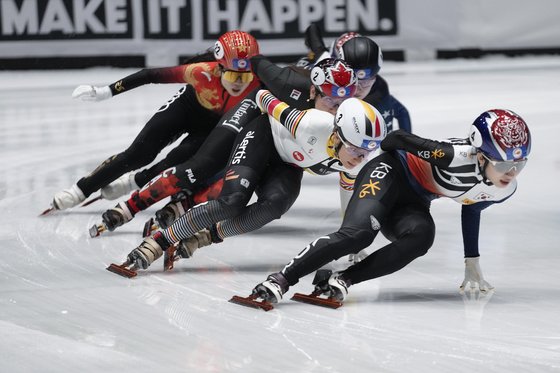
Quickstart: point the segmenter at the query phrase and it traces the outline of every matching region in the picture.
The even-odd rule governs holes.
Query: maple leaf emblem
[[[349,86],[352,81],[353,74],[353,70],[347,67],[342,63],[339,60],[335,65],[330,72],[334,82],[337,86],[342,87]]]

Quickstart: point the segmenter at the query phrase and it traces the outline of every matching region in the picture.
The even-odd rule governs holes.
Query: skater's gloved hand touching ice
[[[465,259],[465,277],[463,282],[460,287],[460,291],[464,292],[466,287],[470,284],[470,291],[476,291],[477,289],[482,292],[486,292],[495,288],[492,286],[485,280],[480,267],[479,261],[479,257],[469,257]]]
[[[90,85],[80,85],[73,91],[72,96],[74,99],[78,98],[84,101],[100,101],[108,99],[112,97],[112,93],[109,86],[98,87]]]

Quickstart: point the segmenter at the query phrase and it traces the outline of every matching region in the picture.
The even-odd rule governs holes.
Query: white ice
[[[410,109],[415,133],[438,138],[466,136],[469,124],[482,110],[507,107],[523,115],[532,130],[533,148],[528,165],[519,177],[519,191],[508,201],[484,211],[481,232],[481,266],[488,281],[496,287],[495,293],[481,297],[459,295],[464,269],[458,204],[448,200],[437,200],[431,205],[438,233],[431,251],[397,273],[351,287],[348,300],[338,311],[284,300],[270,313],[227,303],[233,294],[246,295],[271,272],[277,271],[314,238],[337,230],[340,222],[336,176],[320,177],[307,176],[299,200],[283,218],[258,231],[198,251],[193,258],[178,263],[174,271],[163,274],[160,262],[134,279],[124,279],[104,270],[109,263],[120,262],[141,240],[141,227],[155,209],[142,214],[118,231],[92,240],[86,231],[113,202],[103,202],[42,218],[36,216],[48,206],[54,193],[73,184],[108,156],[126,148],[148,118],[180,87],[175,85],[143,87],[101,103],[73,101],[69,95],[77,84],[109,84],[133,70],[94,69],[85,71],[1,72],[0,82],[0,372],[440,372],[560,372],[560,245],[558,239],[560,223],[560,200],[557,191],[560,180],[560,58],[547,58],[385,64],[384,73],[394,94]],[[287,293],[312,291],[310,275]],[[387,242],[380,236],[369,251]]]

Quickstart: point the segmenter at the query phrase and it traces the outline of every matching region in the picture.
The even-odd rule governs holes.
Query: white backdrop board
[[[231,29],[241,29],[250,32],[258,38],[263,53],[270,56],[289,56],[302,55],[306,51],[302,38],[305,28],[312,22],[319,22],[328,43],[344,31],[356,31],[372,37],[386,50],[402,51],[407,60],[428,59],[435,58],[437,50],[482,49],[524,49],[541,48],[560,49],[560,2],[553,0],[534,0],[530,2],[518,0],[472,0],[468,1],[426,0],[206,0],[1,0],[0,5],[0,59],[96,56],[143,56],[148,66],[176,64],[179,56],[190,55],[208,48],[220,34]]]

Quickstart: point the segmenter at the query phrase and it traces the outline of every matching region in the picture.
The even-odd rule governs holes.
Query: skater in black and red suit
[[[187,83],[149,120],[133,142],[125,151],[110,157],[101,164],[90,174],[82,178],[73,186],[55,194],[51,205],[59,211],[76,206],[97,190],[101,190],[102,197],[106,199],[114,199],[142,186],[165,169],[182,162],[193,156],[223,115],[242,101],[245,96],[259,86],[259,82],[251,70],[250,58],[260,53],[258,43],[250,34],[240,31],[231,31],[222,35],[217,41],[212,51],[197,58],[208,62],[189,63],[175,67],[144,69],[105,87],[80,86],[73,92],[73,97],[89,101],[100,101],[149,83]],[[182,143],[170,152],[165,159],[152,167],[135,174],[126,172],[136,170],[152,162],[161,150],[172,143],[185,133],[189,134]]]

